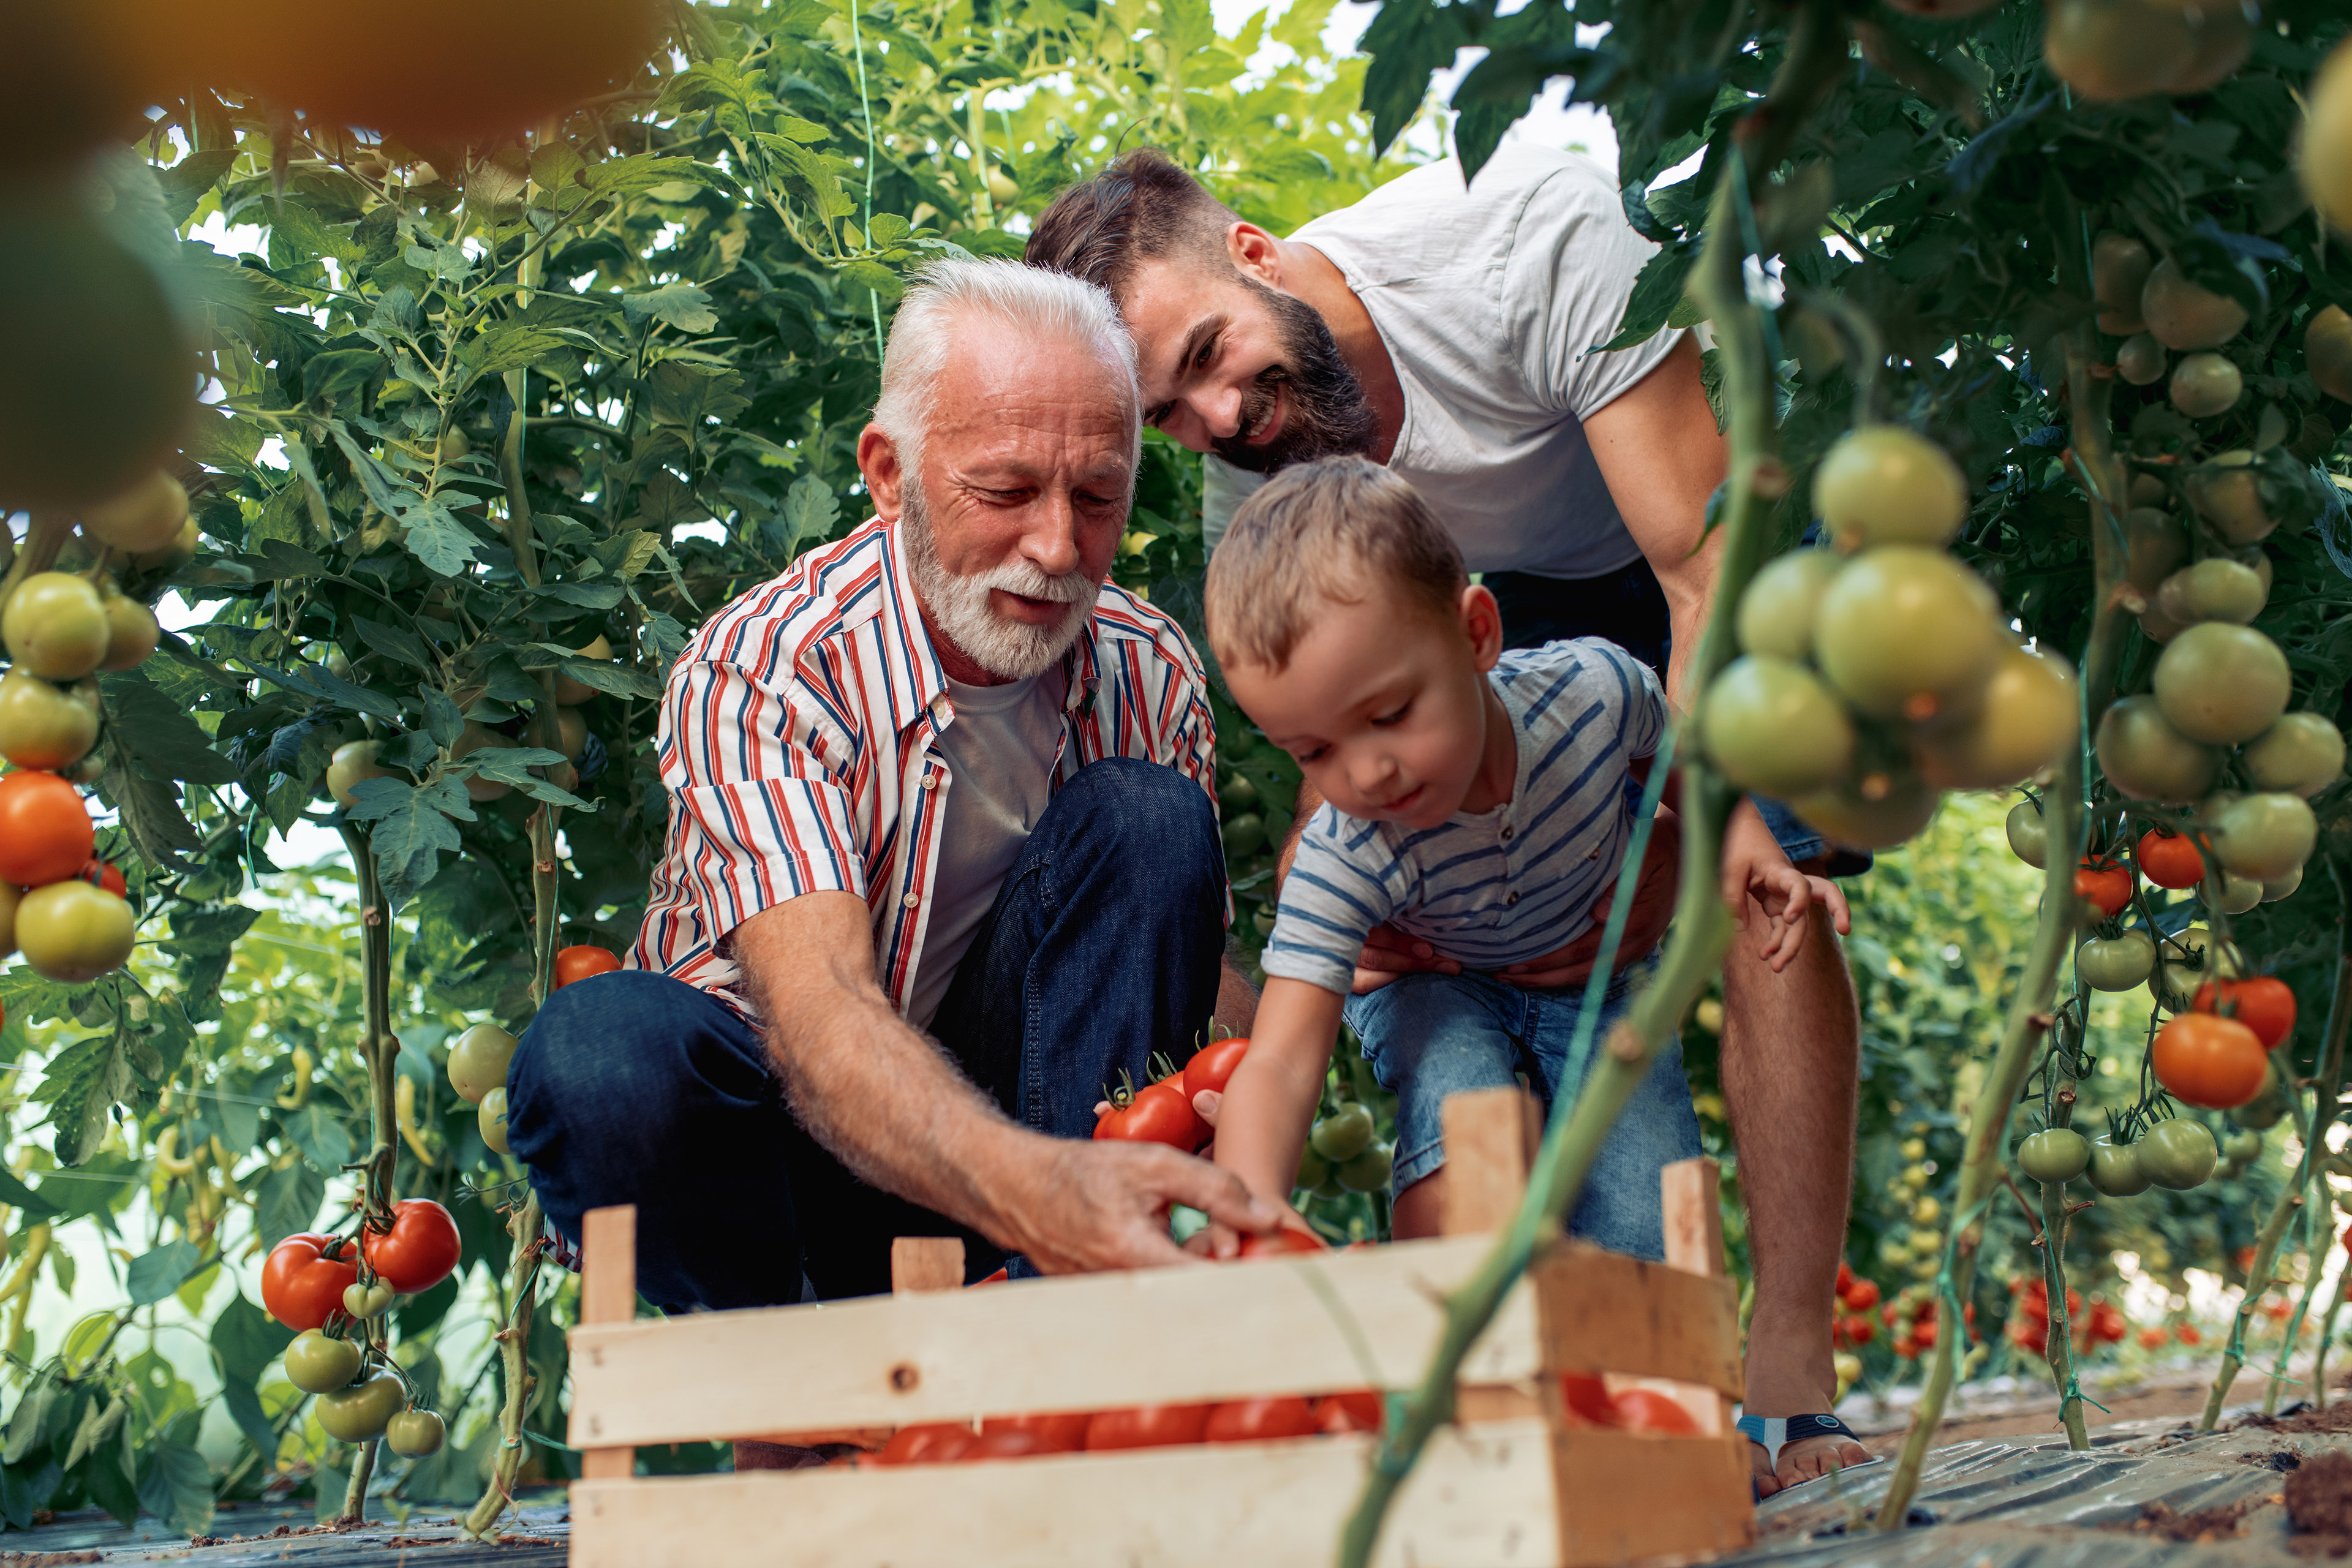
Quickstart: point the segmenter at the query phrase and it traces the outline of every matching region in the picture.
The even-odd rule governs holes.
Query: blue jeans
[[[1524,1077],[1549,1111],[1559,1090],[1582,1002],[1582,986],[1556,991],[1528,990],[1479,973],[1411,973],[1346,1003],[1345,1011],[1381,1083],[1398,1095],[1393,1187],[1399,1194],[1444,1163],[1439,1110],[1445,1096],[1461,1090],[1510,1086]],[[1612,1250],[1655,1260],[1664,1258],[1661,1171],[1665,1164],[1703,1153],[1678,1041],[1665,1047],[1618,1119],[1597,1158],[1570,1220],[1570,1232]],[[1654,962],[1639,962],[1614,976],[1604,996],[1577,1089],[1587,1080],[1608,1032],[1654,971]]]
[[[638,1205],[638,1290],[664,1309],[735,1308],[799,1300],[803,1274],[824,1299],[887,1292],[894,1237],[961,1235],[972,1279],[1018,1259],[947,1218],[858,1180],[797,1122],[774,1077],[761,1029],[725,1003],[664,974],[629,969],[557,991],[521,1038],[509,1073],[509,1139],[556,1229],[575,1241],[586,1209],[621,1203]],[[1224,926],[1224,863],[1215,815],[1202,789],[1171,768],[1118,757],[1087,765],[1061,787],[1039,819],[960,965],[930,1032],[947,1055],[1014,1121],[1050,1136],[1091,1137],[1094,1105],[1123,1070],[1140,1084],[1154,1051],[1181,1063],[1204,1037],[1218,989]]]

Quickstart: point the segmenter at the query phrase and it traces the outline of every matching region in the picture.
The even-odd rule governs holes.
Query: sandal
[[[1780,1454],[1787,1445],[1818,1436],[1841,1436],[1859,1444],[1861,1439],[1833,1414],[1775,1417],[1744,1415],[1736,1421],[1737,1428],[1767,1452],[1768,1464],[1776,1471]],[[1879,1462],[1874,1455],[1864,1463]]]

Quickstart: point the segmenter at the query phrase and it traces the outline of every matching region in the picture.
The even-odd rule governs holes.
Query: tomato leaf
[[[137,1496],[142,1506],[173,1530],[192,1535],[203,1534],[210,1528],[214,1516],[213,1475],[210,1468],[197,1449],[186,1444],[168,1440],[158,1443],[151,1454]]]
[[[310,1229],[327,1195],[325,1178],[308,1164],[298,1162],[282,1170],[272,1171],[260,1184],[256,1213],[256,1236],[266,1250],[288,1236]]]
[[[67,1047],[50,1059],[41,1083],[32,1092],[31,1099],[51,1105],[47,1123],[57,1129],[52,1147],[59,1164],[70,1167],[85,1163],[107,1135],[113,1106],[131,1098],[138,1086],[120,1034],[93,1035]]]
[[[151,1305],[171,1295],[194,1273],[202,1258],[202,1248],[184,1236],[154,1248],[132,1260],[125,1270],[125,1283],[130,1303],[137,1308]]]

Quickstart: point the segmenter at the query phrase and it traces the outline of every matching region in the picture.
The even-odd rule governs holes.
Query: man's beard
[[[1212,442],[1215,454],[1236,468],[1269,474],[1291,464],[1339,455],[1369,455],[1378,425],[1357,375],[1342,356],[1327,324],[1314,308],[1296,297],[1266,287],[1244,276],[1239,280],[1259,296],[1274,318],[1282,348],[1281,358],[1262,372],[1244,395],[1237,432]],[[1289,406],[1280,433],[1264,445],[1249,445],[1245,438],[1274,409],[1279,391],[1287,387]]]
[[[1051,577],[1024,557],[971,575],[952,574],[942,564],[919,481],[912,473],[903,494],[900,524],[917,594],[940,636],[992,676],[1004,680],[1025,679],[1055,665],[1076,639],[1093,612],[1102,585],[1076,572]],[[990,592],[998,589],[1034,599],[1065,602],[1069,607],[1058,621],[1034,626],[1005,617],[991,607]]]

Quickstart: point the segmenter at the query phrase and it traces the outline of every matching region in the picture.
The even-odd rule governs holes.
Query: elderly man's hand
[[[1213,1164],[1162,1145],[1116,1142],[1056,1141],[1035,1177],[1035,1191],[1012,1209],[1017,1233],[997,1238],[1026,1255],[1045,1273],[1065,1273],[1140,1268],[1201,1261],[1173,1243],[1168,1233],[1168,1205],[1181,1202],[1240,1232],[1264,1231],[1278,1222],[1278,1212],[1254,1199],[1237,1177]]]

